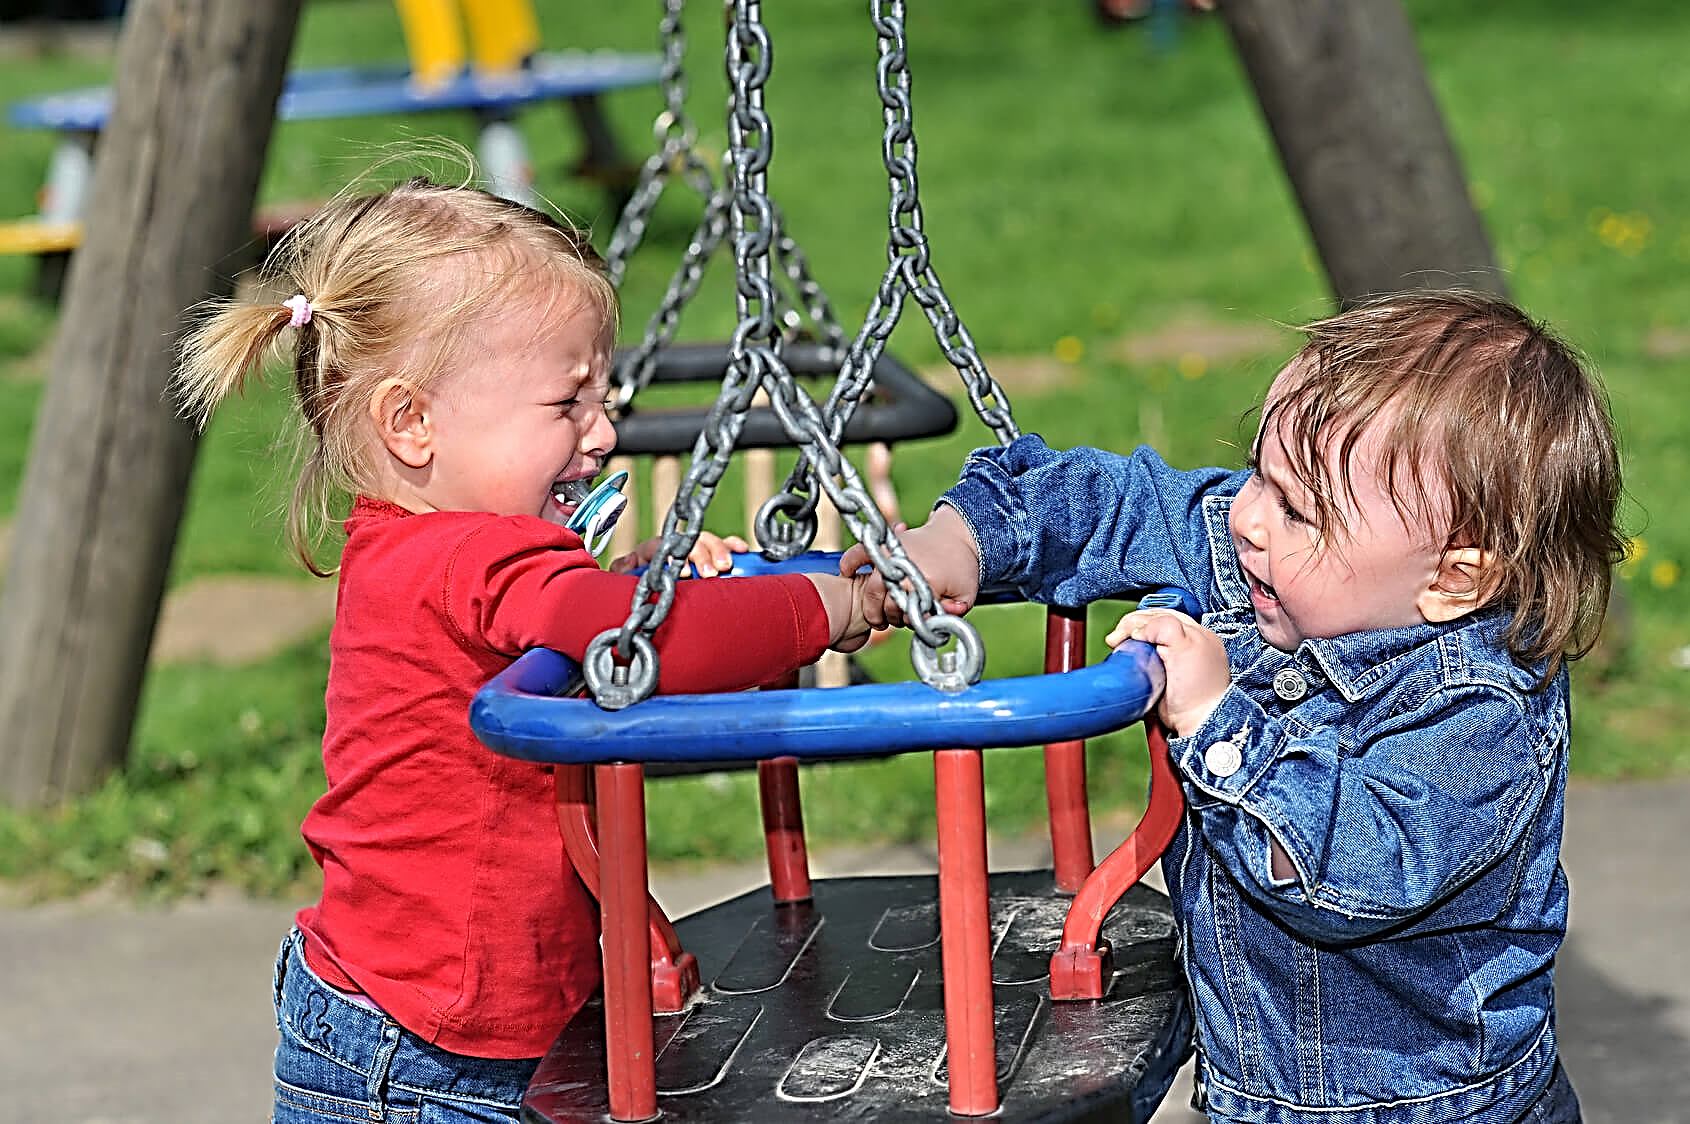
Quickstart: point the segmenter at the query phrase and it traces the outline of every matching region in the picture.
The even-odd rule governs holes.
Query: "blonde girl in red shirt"
[[[291,235],[266,272],[292,298],[223,303],[186,334],[177,384],[186,413],[201,422],[275,350],[290,357],[306,452],[287,518],[291,542],[308,569],[326,575],[316,555],[336,497],[350,493],[326,696],[325,791],[301,828],[324,877],[321,901],[300,911],[277,961],[276,1124],[350,1119],[513,1120],[538,1058],[599,984],[596,909],[563,854],[549,768],[497,755],[478,743],[466,720],[472,693],[524,650],[543,645],[580,659],[592,637],[625,621],[636,583],[625,571],[652,558],[652,543],[602,569],[565,524],[617,440],[605,408],[617,320],[617,298],[585,236],[543,213],[476,189],[412,179],[388,190],[338,198]],[[683,583],[655,640],[661,655],[661,692],[735,691],[768,682],[818,657],[830,644],[850,649],[866,636],[858,581],[827,574]],[[725,541],[705,535],[690,559],[709,574],[730,564]]]

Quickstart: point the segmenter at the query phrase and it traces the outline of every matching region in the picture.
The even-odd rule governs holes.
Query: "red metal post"
[[[950,1111],[956,1115],[979,1116],[995,1112],[999,1104],[995,1061],[990,926],[982,755],[979,750],[939,750],[934,754],[941,928],[941,950],[948,1058]]]
[[[1094,866],[1086,781],[1086,756],[1084,739],[1047,745],[1044,752],[1047,803],[1056,889],[1064,893],[1077,893]],[[1085,666],[1086,615],[1084,609],[1053,606],[1047,612],[1045,674],[1056,674]]]
[[[649,965],[647,858],[643,767],[637,763],[594,766],[600,833],[600,889],[606,1030],[607,1080],[611,1118],[620,1121],[644,1121],[657,1115],[651,979]]]
[[[1112,958],[1107,942],[1099,940],[1102,919],[1120,898],[1165,851],[1177,831],[1185,806],[1183,793],[1171,766],[1165,731],[1159,722],[1152,718],[1145,724],[1152,779],[1147,811],[1132,833],[1094,870],[1070,905],[1058,951],[1052,956],[1050,982],[1053,1000],[1100,999],[1106,990],[1112,971]]]
[[[600,859],[594,824],[594,810],[587,781],[589,765],[562,764],[555,766],[555,784],[558,821],[567,857],[590,894],[596,899],[600,898]],[[695,956],[682,948],[674,927],[657,901],[648,897],[653,1012],[660,1014],[679,1013],[701,987],[701,975]]]
[[[812,895],[803,825],[797,762],[796,757],[780,757],[758,762],[759,792],[772,895],[777,904],[807,901]]]

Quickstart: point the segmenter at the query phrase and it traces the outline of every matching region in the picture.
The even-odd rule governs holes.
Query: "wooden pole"
[[[1347,307],[1369,297],[1416,287],[1460,285],[1506,295],[1506,284],[1469,193],[1458,158],[1422,66],[1401,0],[1226,0],[1219,7],[1256,94],[1338,300]]]
[[[194,457],[195,437],[166,396],[173,350],[185,311],[209,295],[231,291],[236,251],[250,242],[250,218],[302,0],[233,5],[222,0],[135,0],[129,6],[118,48],[111,112],[96,155],[83,243],[73,257],[46,392],[34,431],[0,606],[0,793],[12,806],[26,806],[87,789],[125,758],[151,640]]]

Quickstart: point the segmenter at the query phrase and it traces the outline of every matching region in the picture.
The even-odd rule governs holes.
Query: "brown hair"
[[[441,379],[465,346],[473,346],[478,320],[542,301],[536,320],[553,314],[574,315],[580,300],[614,326],[619,306],[601,260],[582,233],[540,211],[463,184],[441,185],[419,176],[372,194],[345,193],[290,232],[265,264],[260,292],[297,292],[309,299],[310,321],[293,329],[292,376],[302,429],[303,462],[287,512],[288,541],[309,571],[326,575],[314,556],[336,492],[365,488],[370,478],[367,403],[381,380],[397,374],[419,389]],[[233,300],[212,305],[183,338],[175,384],[182,411],[203,426],[215,405],[253,376],[291,328],[292,311],[272,296],[263,303]]]
[[[1564,658],[1583,656],[1595,643],[1611,592],[1612,566],[1624,556],[1625,540],[1618,524],[1621,477],[1616,439],[1604,391],[1577,354],[1547,328],[1504,299],[1476,293],[1440,290],[1381,299],[1303,327],[1309,340],[1285,372],[1263,410],[1263,431],[1277,426],[1294,474],[1315,498],[1317,526],[1346,533],[1336,503],[1339,488],[1353,500],[1349,457],[1370,426],[1383,425],[1382,485],[1405,519],[1449,517],[1445,547],[1475,547],[1490,554],[1487,600],[1511,609],[1504,642],[1518,661],[1547,664],[1540,685],[1554,676]],[[1337,480],[1328,479],[1327,456],[1337,468]]]

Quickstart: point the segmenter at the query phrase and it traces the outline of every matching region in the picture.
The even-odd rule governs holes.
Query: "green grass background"
[[[1295,344],[1278,326],[1326,313],[1330,295],[1254,100],[1217,18],[1186,19],[1171,50],[1157,48],[1145,28],[1101,29],[1084,0],[982,0],[914,5],[908,25],[925,226],[947,293],[1008,390],[1019,425],[1056,445],[1157,443],[1174,464],[1236,463],[1241,417]],[[1616,657],[1576,669],[1574,772],[1586,777],[1657,776],[1690,771],[1683,731],[1690,716],[1690,616],[1680,569],[1690,552],[1685,500],[1690,288],[1690,160],[1676,142],[1690,116],[1690,9],[1669,1],[1407,0],[1426,67],[1516,298],[1584,348],[1605,376],[1623,437],[1634,557],[1621,571],[1628,614]],[[326,635],[249,666],[170,665],[149,675],[129,769],[88,796],[44,812],[0,812],[0,877],[27,894],[62,894],[105,883],[146,895],[194,892],[216,881],[260,894],[305,894],[316,877],[296,828],[323,784],[318,756]],[[819,0],[768,6],[775,62],[766,100],[776,128],[770,188],[848,327],[862,318],[884,266],[887,203],[874,79],[875,39],[863,3]],[[277,514],[289,487],[275,446],[289,413],[283,394],[266,391],[223,411],[204,442],[171,582],[218,573],[293,574]],[[916,757],[806,771],[806,814],[815,846],[922,838],[931,831],[931,766]],[[392,140],[441,134],[473,144],[467,115],[287,123],[277,126],[261,192],[264,203],[320,199],[369,166]],[[47,368],[55,309],[31,297],[33,262],[0,258],[0,520],[11,517]],[[743,774],[661,782],[650,787],[653,856],[670,859],[746,858],[758,849],[754,786]],[[401,60],[399,21],[386,0],[311,0],[299,33],[295,66]],[[604,239],[614,223],[602,192],[567,175],[578,143],[565,109],[541,105],[519,118],[545,194]],[[546,46],[654,50],[657,3],[540,1]],[[666,196],[625,284],[625,336],[637,334],[676,265],[697,213],[679,189]],[[7,45],[0,71],[0,101],[20,99],[109,78],[109,49]],[[989,432],[970,416],[954,436],[900,446],[895,474],[906,512],[921,513]],[[725,149],[720,23],[709,3],[690,14],[691,107],[706,151]],[[1130,731],[1094,742],[1090,775],[1098,817],[1125,820],[1143,802],[1143,736]],[[993,831],[1030,831],[1043,816],[1037,751],[993,752],[986,773]],[[0,125],[0,218],[30,214],[54,138]],[[1039,671],[1042,617],[1035,607],[981,613],[991,676]],[[1146,355],[1127,347],[1189,322],[1263,337],[1243,352],[1205,361],[1191,346]],[[733,326],[731,274],[724,256],[683,320],[683,338],[723,339]],[[642,155],[660,102],[648,88],[606,95],[605,106],[621,139]],[[890,349],[912,367],[943,364],[929,325],[912,303]],[[909,675],[906,645],[896,640],[863,657],[878,678]],[[713,524],[733,529],[741,517],[729,501]],[[1098,606],[1092,620],[1104,626],[1122,606]]]

